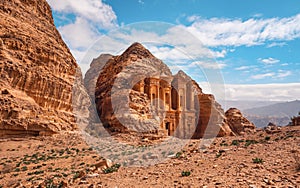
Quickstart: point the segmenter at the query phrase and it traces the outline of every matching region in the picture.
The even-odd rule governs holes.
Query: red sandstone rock
[[[227,120],[227,121],[231,129],[234,133],[239,134],[247,132],[251,132],[255,131],[256,128],[255,125],[242,115],[241,111],[235,108],[231,108],[225,113]]]
[[[75,96],[71,95],[74,88],[75,77],[81,77],[81,74],[75,61],[70,52],[54,25],[51,9],[45,0],[11,0],[9,1],[1,1],[0,16],[0,73],[1,77],[0,82],[1,93],[0,100],[0,135],[19,135],[24,134],[37,135],[40,133],[49,134],[63,130],[72,130],[76,129],[75,119],[73,113],[74,101],[84,101],[79,99],[86,94],[79,78],[79,82],[76,82],[75,87],[80,95]]]
[[[95,71],[96,67],[92,66],[90,71],[95,75],[99,71],[99,76],[96,84],[95,95],[95,100],[98,113],[101,120],[105,127],[112,132],[128,132],[157,133],[164,130],[166,134],[176,136],[182,138],[194,138],[233,135],[233,133],[226,122],[224,111],[218,103],[214,99],[213,95],[204,94],[198,84],[182,71],[179,71],[174,77],[171,73],[170,69],[160,60],[156,58],[146,49],[140,43],[134,43],[121,56],[113,56],[107,60],[102,56],[92,62],[98,62],[102,69]],[[85,83],[92,84],[94,79],[90,74]],[[103,67],[102,65],[104,58],[107,61]],[[90,85],[85,87],[92,88]]]

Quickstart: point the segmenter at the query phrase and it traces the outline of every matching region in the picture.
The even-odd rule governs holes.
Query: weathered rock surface
[[[210,94],[205,94],[203,93],[198,95],[199,104],[200,108],[200,112],[199,116],[197,129],[194,135],[195,138],[201,138],[204,136],[210,137],[210,135],[213,136],[220,136],[218,137],[234,135],[234,132],[228,124],[225,116],[224,111],[219,103],[215,100],[214,96]]]
[[[273,134],[276,133],[281,132],[282,127],[281,129],[281,127],[276,125],[276,124],[270,122],[267,126],[263,128],[264,131],[269,134]]]
[[[149,133],[147,132],[157,133],[163,128],[169,129],[169,135],[179,136],[185,138],[189,137],[198,138],[202,137],[234,135],[227,122],[224,111],[221,107],[215,100],[213,95],[204,94],[198,84],[182,71],[173,76],[169,68],[160,60],[155,57],[139,43],[133,43],[122,55],[118,56],[103,55],[93,61],[88,78],[85,78],[86,88],[92,88],[88,91],[94,90],[90,84],[94,84],[95,77],[99,73],[97,80],[95,92],[95,101],[97,110],[102,123],[112,132],[138,132]],[[147,78],[151,78],[150,82],[156,81],[160,83],[156,86],[157,90],[161,85],[167,85],[162,89],[165,93],[165,88],[171,88],[172,82],[172,93],[174,88],[179,94],[183,90],[189,90],[193,92],[183,94],[187,96],[180,96],[187,100],[181,103],[179,108],[179,96],[172,98],[170,103],[166,99],[168,95],[162,97],[158,90],[153,93],[158,94],[160,99],[165,100],[165,108],[168,109],[166,117],[169,121],[173,116],[181,116],[181,121],[190,126],[180,127],[173,133],[170,127],[172,123],[165,126],[161,123],[162,116],[157,117],[153,116],[153,112],[157,106],[151,101],[158,96],[149,95],[154,88],[150,88],[151,92],[144,91],[144,85],[139,82]],[[188,122],[195,122],[195,127],[189,127],[194,124]],[[97,63],[101,68],[101,70],[97,69]],[[106,61],[105,67],[102,65]],[[177,85],[181,81],[181,86]],[[192,121],[190,117],[194,117]]]
[[[232,131],[237,134],[242,134],[246,132],[251,132],[255,131],[256,128],[255,125],[242,115],[241,111],[235,108],[231,108],[227,111],[226,111],[225,115],[227,119],[227,121]]]
[[[97,110],[100,118],[105,127],[110,129],[113,132],[126,132],[130,131],[139,132],[158,132],[159,128],[159,121],[151,116],[151,107],[149,98],[145,94],[132,90],[132,89],[137,82],[148,75],[160,74],[171,75],[171,72],[167,66],[157,59],[147,50],[142,45],[135,43],[125,51],[122,55],[111,57],[101,71],[97,81],[95,93]]]
[[[102,54],[97,58],[93,59],[92,63],[90,64],[90,68],[86,73],[84,79],[84,85],[86,86],[87,92],[91,98],[95,98],[95,88],[97,81],[98,77],[108,60],[110,60],[113,56],[109,54]]]
[[[13,0],[9,1],[1,1],[0,12],[0,73],[1,77],[0,82],[1,93],[0,100],[0,135],[27,135],[50,134],[62,130],[72,130],[76,129],[75,120],[73,112],[74,100],[82,101],[82,103],[90,101],[79,100],[86,94],[80,79],[81,75],[78,66],[54,25],[51,9],[45,0]],[[72,92],[76,87],[78,96],[72,96]],[[78,78],[75,84],[76,75]]]

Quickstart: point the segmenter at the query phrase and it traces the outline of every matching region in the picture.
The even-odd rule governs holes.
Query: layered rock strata
[[[79,68],[69,50],[55,27],[50,7],[45,0],[12,0],[8,1],[1,1],[0,12],[0,73],[1,77],[0,82],[1,93],[0,100],[0,135],[28,135],[51,134],[63,130],[73,130],[77,128],[73,111],[74,107],[73,103],[77,100],[83,102],[82,97],[87,97],[80,79],[81,75]],[[78,96],[73,96],[74,87],[77,91]],[[79,81],[75,82],[77,76]]]
[[[247,132],[254,132],[256,128],[254,124],[247,119],[247,118],[243,116],[240,110],[235,108],[229,108],[231,109],[227,110],[225,114],[228,124],[233,132],[238,135],[243,134]]]
[[[139,43],[133,43],[124,53],[119,56],[115,56],[103,55],[93,61],[101,65],[101,70],[97,70],[93,65],[89,71],[95,75],[97,71],[99,75],[97,79],[95,91],[95,101],[98,114],[105,128],[111,132],[130,132],[151,133],[156,134],[163,131],[165,134],[182,138],[197,138],[219,136],[234,135],[227,122],[224,111],[221,107],[215,100],[213,95],[208,94],[204,94],[198,84],[182,71],[180,71],[175,75],[173,75],[167,65],[155,57]],[[90,75],[85,80],[86,84],[94,83],[94,77]]]

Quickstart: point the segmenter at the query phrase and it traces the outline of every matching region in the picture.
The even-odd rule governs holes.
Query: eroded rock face
[[[66,45],[55,27],[50,7],[45,0],[13,0],[9,1],[1,1],[0,16],[0,73],[1,77],[0,82],[1,93],[0,100],[0,135],[43,134],[49,134],[63,130],[72,130],[76,129],[75,120],[73,112],[73,99],[79,100],[86,94],[80,80],[81,74],[75,61]],[[78,95],[74,98],[72,95],[73,88],[76,76],[80,79],[75,85]]]
[[[242,115],[241,111],[235,108],[231,108],[227,111],[226,111],[225,115],[227,119],[227,121],[232,131],[237,134],[242,134],[246,132],[251,132],[255,131],[256,128],[255,125]]]
[[[103,54],[96,58],[94,59],[91,64],[89,69],[86,73],[84,79],[84,85],[86,86],[87,92],[91,98],[95,98],[95,88],[99,74],[101,73],[103,67],[104,67],[108,60],[110,60],[113,56],[109,54]]]
[[[162,131],[166,134],[176,136],[182,138],[196,138],[216,136],[234,135],[227,122],[224,111],[221,107],[215,100],[213,95],[204,94],[198,84],[182,71],[173,76],[169,68],[160,60],[156,58],[146,49],[140,43],[134,43],[121,56],[113,56],[108,59],[104,67],[102,67],[97,80],[95,92],[95,101],[98,114],[105,127],[112,132],[127,132],[158,133]],[[93,78],[89,77],[85,83],[93,83]],[[93,73],[98,71],[88,70]],[[90,69],[96,69],[92,65]]]
[[[136,43],[129,47],[121,56],[114,56],[110,58],[100,72],[96,86],[95,95],[96,99],[95,100],[98,113],[102,123],[107,128],[113,132],[126,132],[130,131],[139,132],[158,132],[159,128],[159,121],[153,117],[151,117],[151,105],[148,96],[132,89],[142,78],[149,77],[146,75],[152,75],[157,74],[157,76],[164,74],[170,76],[171,72],[167,66],[157,59],[147,50],[141,45]]]
[[[223,136],[229,136],[234,135],[234,133],[229,126],[223,110],[220,104],[215,101],[214,95],[202,93],[198,95],[199,104],[200,108],[200,112],[199,116],[197,129],[194,135],[194,138],[202,138],[203,136],[207,137],[216,136],[222,137]],[[217,133],[216,135],[216,130],[220,130]]]

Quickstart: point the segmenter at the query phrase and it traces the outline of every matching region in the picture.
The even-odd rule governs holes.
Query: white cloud
[[[138,3],[142,5],[145,3],[143,0],[138,0]]]
[[[257,18],[263,17],[263,14],[261,13],[256,13],[255,15],[254,13],[252,17]]]
[[[256,80],[261,79],[263,79],[268,77],[272,77],[276,74],[272,72],[270,73],[259,74],[251,76],[251,78]]]
[[[285,83],[283,84],[261,84],[255,85],[257,84],[249,85],[225,85],[226,97],[229,100],[251,100],[282,101],[286,101],[300,99],[300,83]]]
[[[94,42],[98,39],[101,34],[98,33],[97,30],[90,25],[88,21],[80,17],[78,17],[75,22],[58,28],[64,39],[69,45],[72,49],[83,48],[87,48]]]
[[[278,78],[284,78],[293,74],[292,73],[291,71],[279,71],[278,75],[275,76]]]
[[[273,84],[225,84],[224,86],[225,90],[226,100],[255,101],[261,100],[262,101],[288,101],[300,99],[300,83],[285,83],[279,84],[275,83]],[[205,93],[211,93],[212,87],[209,83],[205,82],[198,83]],[[222,99],[218,98],[216,99],[219,100],[224,100]]]
[[[100,27],[106,29],[112,28],[116,26],[116,21],[117,17],[112,9],[112,7],[102,2],[102,0],[51,0],[47,0],[50,5],[54,11],[60,12],[63,13],[70,13],[74,14],[78,17],[80,17],[87,20],[91,23],[96,23]]]
[[[190,22],[194,22],[200,19],[201,17],[197,15],[194,15],[187,17],[187,21]]]
[[[59,27],[58,29],[77,61],[80,62],[85,55],[88,48],[102,36],[100,31],[112,29],[118,27],[117,22],[117,17],[112,8],[112,7],[102,2],[102,0],[47,0],[51,7],[54,11],[59,12],[62,17],[71,14],[75,16],[75,21],[67,24]],[[88,66],[84,64],[79,63],[79,64],[83,70],[84,74]]]
[[[204,69],[223,69],[226,65],[225,63],[221,62],[217,63],[215,62],[209,62],[199,61],[195,61],[197,62],[192,62],[190,66],[188,67],[192,67],[190,68],[198,66]]]
[[[276,59],[269,57],[271,58],[267,58],[263,59],[264,58],[260,58],[257,60],[265,64],[275,64],[280,62],[280,60]]]
[[[267,48],[278,47],[276,46],[281,47],[287,45],[287,43],[285,42],[272,42],[272,43],[267,45]]]
[[[237,70],[242,71],[251,69],[253,66],[241,66],[234,69]]]
[[[210,46],[240,46],[244,45],[248,46],[259,45],[263,44],[268,41],[277,41],[275,40],[287,41],[295,39],[300,37],[300,14],[291,17],[283,18],[269,18],[271,19],[252,18],[247,20],[218,18],[204,19],[193,17],[189,17],[189,20],[194,22],[186,28],[201,40],[205,45]]]
[[[293,74],[292,73],[292,72],[288,70],[279,70],[276,72],[272,72],[261,74],[252,75],[251,78],[256,80],[261,79],[267,78],[280,79],[287,77]]]

